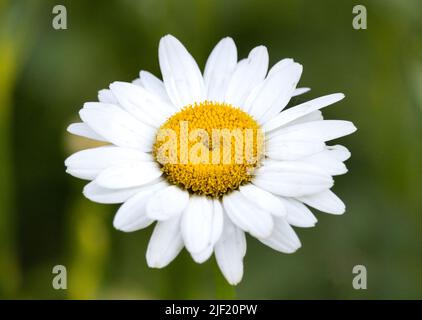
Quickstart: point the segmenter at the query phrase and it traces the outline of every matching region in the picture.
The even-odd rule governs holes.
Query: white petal
[[[67,168],[66,170],[66,174],[67,173],[74,177],[85,180],[93,180],[98,175],[98,171],[96,170],[91,169],[71,168]]]
[[[285,253],[292,253],[301,247],[301,243],[295,232],[286,220],[285,218],[281,217],[275,217],[274,222],[274,227],[273,232],[270,237],[263,239],[259,239],[261,242],[275,250]]]
[[[326,149],[318,153],[300,159],[305,162],[310,163],[324,170],[331,175],[340,175],[346,173],[347,169],[343,162],[339,160],[333,155],[331,150]]]
[[[324,118],[321,111],[320,110],[316,110],[306,115],[300,117],[295,120],[292,121],[285,125],[286,126],[291,126],[308,122],[315,121],[319,121],[324,120]]]
[[[198,253],[192,253],[191,255],[193,259],[195,262],[200,264],[203,263],[209,259],[213,252],[214,248],[212,245],[209,245],[202,251]]]
[[[213,207],[212,236],[211,243],[205,249],[198,253],[193,253],[191,254],[195,262],[202,263],[209,259],[213,252],[215,243],[220,239],[223,229],[223,209],[219,200],[217,199],[213,199]]]
[[[305,87],[301,87],[303,88],[296,88],[293,93],[292,97],[298,96],[308,92],[312,89]]]
[[[277,62],[269,71],[267,77],[269,77],[278,72],[283,70],[294,63],[294,60],[291,58],[286,58]]]
[[[147,214],[151,219],[158,220],[166,220],[171,218],[177,215],[181,214],[186,207],[188,203],[189,199],[189,193],[174,185],[171,185],[166,188],[161,190],[154,194],[148,202],[146,209]]]
[[[306,115],[312,112],[320,109],[335,103],[343,99],[345,94],[340,93],[336,93],[317,98],[298,105],[290,108],[284,111],[272,118],[267,122],[263,125],[263,129],[268,132],[284,125],[288,124],[288,123]]]
[[[148,126],[137,120],[128,113],[115,105],[99,103],[86,103],[83,109],[79,111],[81,119],[85,122],[96,132],[114,144],[122,147],[126,147],[138,149],[142,151],[151,151],[153,142],[155,135],[155,131],[152,127]]]
[[[168,265],[179,253],[183,247],[183,242],[180,230],[180,215],[168,220],[159,222],[155,227],[148,246],[146,256],[148,266],[152,268],[162,268]]]
[[[276,196],[260,188],[259,188],[252,184],[248,184],[240,187],[239,190],[246,198],[262,209],[276,216],[282,216],[286,215],[286,209],[282,201]]]
[[[291,140],[287,141],[283,141],[269,140],[266,145],[265,153],[269,158],[277,160],[296,160],[304,157],[310,155],[323,151],[326,147],[324,142],[318,141],[305,141],[307,140],[299,141]]]
[[[163,174],[159,167],[155,162],[140,162],[133,165],[122,166],[116,167],[111,167],[102,171],[95,180],[97,184],[103,187],[108,188],[114,189],[127,188],[145,185],[156,180]]]
[[[146,124],[155,127],[159,127],[169,116],[175,112],[175,108],[165,102],[160,98],[141,87],[127,82],[113,82],[110,87],[123,109],[124,109],[136,118]]]
[[[101,147],[88,149],[77,152],[70,156],[65,161],[65,165],[68,167],[66,171],[72,175],[82,179],[86,179],[90,180],[95,179],[100,172],[105,169],[112,166],[119,166],[135,164],[142,161],[153,161],[152,156],[134,149],[124,148],[112,146],[105,146]]]
[[[339,138],[352,133],[356,131],[356,128],[351,121],[335,120],[323,120],[321,121],[313,121],[281,128],[271,133],[266,136],[267,139],[274,139],[275,141],[298,140],[310,140],[327,141]]]
[[[95,181],[92,181],[86,185],[83,190],[83,193],[85,197],[92,201],[99,203],[107,204],[122,203],[124,202],[137,193],[142,190],[142,187],[129,188],[125,189],[110,189],[101,187],[97,185]]]
[[[247,59],[243,59],[238,63],[229,83],[225,98],[225,101],[237,107],[243,107],[245,101],[253,88],[264,80],[268,67],[268,61],[269,59],[267,49],[262,45],[251,50]]]
[[[212,243],[213,217],[213,201],[203,196],[192,195],[190,199],[188,205],[183,214],[181,225],[181,230],[185,246],[188,251],[193,254],[202,252]]]
[[[219,239],[222,233],[223,229],[223,208],[221,202],[217,199],[213,199],[213,211],[212,232],[212,244],[214,245]]]
[[[294,226],[299,227],[306,228],[315,226],[317,219],[307,207],[303,203],[291,198],[280,197],[280,200],[284,202],[287,210],[286,221],[290,224]]]
[[[215,255],[218,266],[227,280],[232,285],[236,285],[241,281],[243,274],[243,258],[246,252],[246,240],[244,232],[235,226],[226,215],[224,218],[224,223],[223,232],[220,239],[215,246]]]
[[[331,151],[330,152],[331,156],[335,158],[340,161],[345,161],[350,158],[351,154],[349,150],[345,147],[341,145],[336,145],[332,146],[327,146],[327,149]]]
[[[138,86],[143,87],[143,85],[140,78],[135,78],[137,79],[134,79],[131,83]]]
[[[193,103],[202,101],[205,97],[205,92],[203,80],[201,73],[194,59],[180,42],[174,37],[170,35],[167,35],[160,40],[159,49],[159,57],[160,67],[167,93],[174,105],[180,108]]]
[[[273,219],[270,213],[265,211],[259,207],[256,206],[238,191],[232,191],[231,193],[224,196],[223,199],[223,205],[227,214],[232,221],[234,223],[243,230],[258,238],[263,238],[267,237],[271,234],[273,226]]]
[[[113,224],[116,229],[121,230],[126,232],[130,232],[138,230],[146,227],[150,225],[154,220],[147,217],[146,212],[146,205],[151,196],[156,192],[166,187],[168,185],[164,182],[160,182],[152,185],[145,186],[138,191],[137,194],[127,200],[118,210],[114,218]]]
[[[343,214],[345,211],[345,206],[341,199],[330,190],[326,190],[319,193],[297,198],[299,200],[312,207],[324,212],[339,215]]]
[[[293,63],[279,72],[274,73],[265,79],[259,93],[252,99],[248,99],[245,104],[245,109],[261,123],[264,123],[280,113],[288,103],[300,78],[303,69],[301,65],[297,63]]]
[[[207,100],[214,101],[224,101],[224,99],[228,84],[231,78],[233,72],[237,64],[237,48],[232,38],[226,37],[221,40],[215,47],[211,53],[207,61],[204,72],[204,80],[207,91]]]
[[[313,165],[304,162],[294,161],[275,161],[270,164],[265,164],[255,172],[256,175],[253,181],[253,184],[275,194],[290,197],[296,197],[320,192],[333,186],[333,178],[323,170]]]
[[[73,123],[68,126],[67,131],[72,134],[76,135],[95,140],[100,141],[106,141],[105,139],[90,128],[87,124],[83,123]]]
[[[107,89],[103,89],[98,92],[98,100],[103,103],[110,104],[118,104],[118,101],[114,95],[111,90]]]
[[[151,73],[147,71],[140,71],[140,82],[145,89],[161,98],[162,99],[167,102],[171,102],[167,94],[164,84],[161,80]]]

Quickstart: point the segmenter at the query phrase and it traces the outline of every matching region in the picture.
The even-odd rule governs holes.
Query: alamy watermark
[[[55,265],[52,270],[52,274],[56,275],[52,278],[52,287],[56,290],[66,290],[67,288],[67,270],[65,266],[61,265]]]
[[[355,14],[352,23],[353,28],[356,30],[364,29],[365,31],[367,28],[367,10],[365,6],[363,5],[355,5],[353,8],[352,13]]]
[[[352,270],[352,273],[355,274],[354,279],[353,277],[352,285],[355,290],[366,290],[367,288],[367,270],[365,266],[363,265],[355,265]]]
[[[65,6],[63,5],[55,5],[52,10],[53,18],[52,23],[52,27],[56,30],[66,30],[67,28],[67,10]]]
[[[262,131],[247,128],[243,129],[238,128],[232,129],[224,128],[214,129],[209,133],[206,129],[197,128],[189,131],[189,121],[180,121],[179,126],[180,130],[178,131],[168,128],[160,129],[155,140],[160,144],[155,151],[155,157],[160,164],[247,164],[254,164],[258,162],[260,157],[263,153],[264,139],[264,135]]]

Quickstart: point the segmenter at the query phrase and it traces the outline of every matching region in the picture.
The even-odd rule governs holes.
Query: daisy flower
[[[162,268],[169,264],[185,246],[196,263],[203,263],[214,253],[218,265],[228,282],[233,285],[239,283],[243,275],[243,259],[246,253],[246,232],[274,250],[292,254],[302,245],[292,227],[313,227],[317,221],[309,207],[333,214],[344,214],[345,204],[330,190],[334,185],[333,176],[347,173],[344,163],[350,156],[350,152],[342,145],[326,145],[328,141],[350,134],[357,129],[351,122],[338,120],[324,120],[320,109],[343,99],[344,95],[337,93],[320,97],[284,110],[292,97],[310,90],[297,87],[303,67],[292,59],[282,59],[268,70],[269,59],[266,47],[259,46],[251,50],[247,58],[238,61],[235,43],[231,38],[224,38],[213,48],[202,74],[194,59],[175,37],[167,35],[159,42],[159,62],[163,81],[146,71],[140,71],[140,77],[132,82],[114,82],[106,89],[99,91],[98,102],[86,102],[79,113],[82,122],[71,124],[68,128],[69,133],[104,142],[104,146],[77,152],[65,160],[68,173],[78,178],[90,180],[82,192],[88,199],[100,203],[122,203],[114,219],[114,227],[125,232],[140,230],[156,222],[146,253],[146,261],[151,268]]]

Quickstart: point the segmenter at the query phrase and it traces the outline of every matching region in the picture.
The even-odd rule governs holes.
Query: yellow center
[[[228,104],[205,101],[194,105],[186,106],[167,120],[158,131],[154,145],[153,152],[156,161],[161,164],[163,173],[169,182],[197,194],[219,197],[250,181],[254,170],[258,166],[262,155],[263,135],[258,123],[247,113]]]

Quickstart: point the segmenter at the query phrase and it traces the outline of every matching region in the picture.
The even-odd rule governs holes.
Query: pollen
[[[153,154],[156,160],[160,165],[165,177],[169,182],[187,190],[192,193],[218,198],[242,185],[251,181],[255,170],[259,165],[263,152],[263,133],[258,123],[246,112],[229,104],[206,101],[186,106],[167,120],[158,130],[153,147]]]

